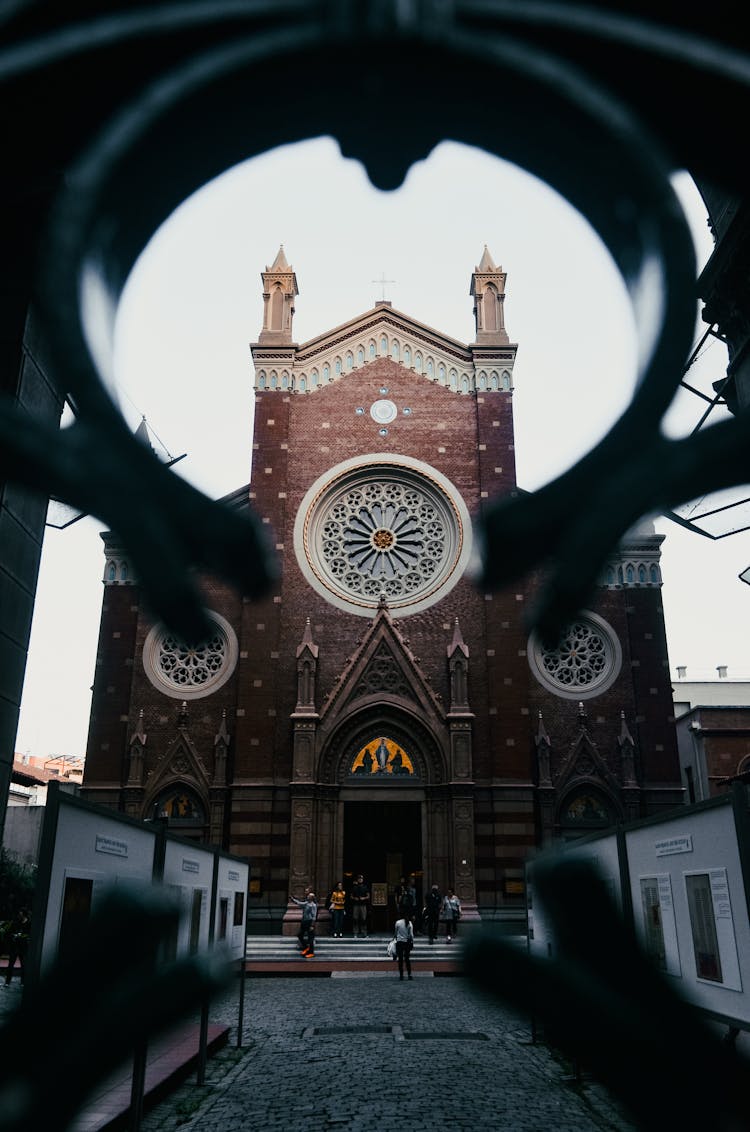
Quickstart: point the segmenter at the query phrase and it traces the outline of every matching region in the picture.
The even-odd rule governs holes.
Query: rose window
[[[615,633],[603,619],[592,613],[586,613],[566,628],[555,647],[548,649],[532,638],[528,652],[530,666],[539,681],[562,698],[586,699],[601,693],[613,683],[619,672],[621,664],[621,649]]]
[[[295,539],[300,564],[311,583],[333,603],[365,614],[375,608],[383,595],[391,608],[408,611],[426,607],[453,586],[465,567],[467,536],[470,526],[464,505],[447,480],[426,465],[417,465],[433,474],[424,474],[402,458],[404,463],[379,462],[351,467],[338,476],[324,477],[311,489],[298,514]]]
[[[226,660],[227,642],[223,634],[217,631],[211,638],[194,646],[186,644],[174,636],[167,635],[162,638],[158,648],[158,665],[163,675],[174,684],[184,687],[201,687],[206,684],[220,672]]]
[[[219,615],[209,611],[207,615],[213,629],[204,640],[195,644],[188,644],[161,626],[155,626],[147,636],[143,652],[144,669],[151,683],[161,691],[174,698],[187,699],[197,698],[211,694],[224,684],[236,667],[238,652],[236,636],[227,622]]]

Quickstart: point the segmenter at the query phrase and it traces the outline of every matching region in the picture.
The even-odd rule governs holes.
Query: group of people
[[[290,900],[302,908],[298,941],[301,953],[304,958],[312,958],[315,953],[315,944],[316,924],[318,916],[318,903],[314,892],[308,890],[302,900],[290,894]],[[364,883],[364,877],[360,873],[353,884],[350,895],[352,911],[353,931],[355,938],[367,938],[367,916],[370,897],[369,887]],[[330,895],[328,907],[332,920],[332,938],[343,938],[343,929],[347,900],[347,894],[340,880]]]
[[[403,876],[395,892],[399,915],[394,928],[394,939],[399,972],[399,979],[403,982],[405,969],[408,979],[412,979],[411,954],[414,944],[416,892],[412,881],[407,882]],[[458,921],[461,915],[460,900],[450,888],[442,895],[437,884],[433,884],[428,892],[419,922],[427,931],[430,945],[434,943],[438,936],[440,921],[445,923],[446,938],[449,943],[456,935]]]
[[[423,915],[423,920],[426,925],[430,945],[438,938],[440,922],[445,922],[445,934],[447,942],[451,942],[456,935],[461,913],[460,901],[452,888],[448,888],[445,895],[441,894],[437,884],[433,884],[427,895]]]
[[[410,952],[413,947],[415,932],[426,931],[431,945],[438,937],[440,924],[444,922],[446,939],[449,943],[456,935],[462,908],[459,899],[450,887],[443,896],[436,883],[432,885],[427,895],[422,910],[418,912],[416,887],[413,878],[402,877],[394,891],[396,916],[394,932],[400,979],[406,967],[407,975],[411,978]],[[330,896],[328,906],[332,922],[332,938],[342,938],[347,902],[351,905],[353,938],[367,938],[370,892],[362,874],[357,874],[348,896],[341,881],[337,883]],[[290,894],[290,900],[302,908],[298,939],[299,949],[304,958],[314,958],[316,929],[319,909],[317,897],[311,889],[300,899]]]

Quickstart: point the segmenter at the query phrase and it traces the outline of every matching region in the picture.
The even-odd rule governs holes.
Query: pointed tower
[[[507,345],[509,341],[504,322],[504,308],[506,275],[500,267],[496,266],[486,245],[480,263],[476,266],[471,281],[470,293],[474,300],[474,311],[476,330],[476,344],[481,345]]]
[[[291,345],[295,295],[299,294],[295,273],[287,262],[282,244],[273,263],[262,273],[264,310],[263,315],[263,327],[259,336],[259,345]]]

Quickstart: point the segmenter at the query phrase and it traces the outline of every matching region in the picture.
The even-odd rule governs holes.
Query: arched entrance
[[[423,850],[422,844],[423,802],[422,780],[414,754],[387,730],[371,737],[361,746],[357,744],[342,783],[343,818],[342,857],[344,885],[348,892],[357,875],[362,874],[370,889],[370,931],[389,931],[393,925],[396,909],[395,893],[401,878],[413,877],[418,899],[421,899]]]
[[[178,781],[167,786],[161,790],[151,808],[153,816],[166,819],[170,830],[188,839],[199,841],[205,841],[208,826],[205,806],[195,790]]]
[[[370,887],[371,897],[370,931],[389,931],[393,927],[395,907],[394,892],[401,878],[413,875],[419,903],[422,897],[422,802],[396,799],[386,796],[381,798],[353,799],[344,802],[343,854],[345,890],[349,890],[356,876],[361,873]]]
[[[558,815],[558,826],[561,837],[565,840],[573,840],[584,835],[610,828],[622,819],[613,800],[598,786],[587,783],[579,783],[560,803]]]

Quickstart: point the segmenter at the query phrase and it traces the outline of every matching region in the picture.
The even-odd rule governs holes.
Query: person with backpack
[[[351,890],[353,933],[355,938],[367,938],[367,931],[368,909],[370,898],[370,892],[362,874],[359,874]]]

